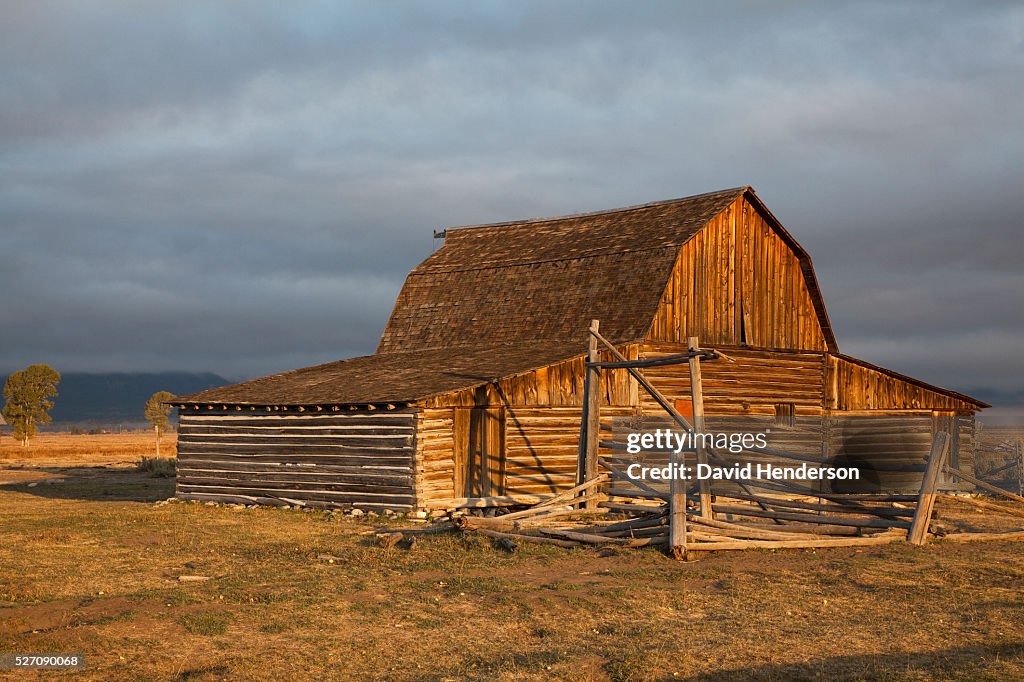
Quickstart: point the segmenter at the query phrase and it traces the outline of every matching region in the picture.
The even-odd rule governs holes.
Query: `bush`
[[[175,475],[176,467],[176,460],[172,458],[154,457],[143,456],[136,466],[138,471],[148,473],[154,477],[171,477]]]

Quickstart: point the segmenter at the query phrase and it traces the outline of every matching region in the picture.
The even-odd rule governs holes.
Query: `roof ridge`
[[[671,199],[655,201],[621,207],[555,216],[531,218],[517,220],[454,226],[445,228],[445,232],[450,230],[457,231],[486,228],[511,227],[543,223],[613,214],[676,204],[703,198],[709,196],[730,194],[737,195],[754,189],[749,184],[735,187]]]

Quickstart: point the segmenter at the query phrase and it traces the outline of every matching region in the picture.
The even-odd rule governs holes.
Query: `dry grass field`
[[[604,556],[599,551],[530,546],[508,555],[478,537],[424,537],[412,551],[372,546],[371,524],[314,512],[153,503],[173,494],[173,480],[138,473],[131,462],[153,453],[150,433],[122,436],[45,436],[26,453],[4,436],[0,454],[0,652],[84,652],[86,670],[39,674],[39,679],[128,680],[838,680],[1024,680],[1024,545],[1019,543],[931,544],[922,548],[899,544],[873,548],[722,553],[689,563],[675,563],[653,550],[631,550]],[[206,576],[207,581],[182,582],[179,576]],[[34,679],[32,673],[8,673],[11,679]]]

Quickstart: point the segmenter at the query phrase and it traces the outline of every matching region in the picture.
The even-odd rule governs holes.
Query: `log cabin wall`
[[[771,428],[770,447],[794,452],[820,456],[823,450],[824,359],[822,353],[769,351],[720,347],[734,362],[721,359],[701,363],[703,397],[708,429],[715,431],[755,431],[765,428]],[[690,401],[689,369],[685,364],[644,369],[644,374],[659,391],[672,401]],[[643,345],[640,354],[643,360],[686,351],[685,344],[650,342]],[[666,414],[645,392],[641,392],[640,407],[643,415],[656,421]],[[785,415],[792,415],[792,422],[787,423]]]
[[[938,431],[945,431],[951,435],[949,465],[972,474],[974,467],[975,414],[977,405],[948,394],[937,391],[854,360],[829,354],[826,358],[826,404],[832,416],[830,450],[835,455],[841,455],[843,442],[852,443],[852,450],[862,450],[873,444],[877,453],[888,453],[895,459],[919,458],[927,455],[931,437]],[[940,482],[944,489],[971,489],[968,485],[944,474]],[[912,488],[911,476],[894,475],[883,476],[892,482],[894,487]]]
[[[443,395],[424,401],[420,419],[417,461],[417,491],[420,502],[461,497],[456,479],[456,411],[480,407],[504,407],[504,494],[544,494],[571,487],[575,482],[584,382],[584,358],[578,357],[499,381],[481,390],[477,388]],[[602,420],[609,425],[614,417],[637,414],[638,386],[624,369],[602,372]],[[640,345],[632,344],[622,349],[626,357],[636,359]],[[610,355],[603,355],[602,360],[611,360]]]
[[[816,304],[808,278],[809,262],[805,263],[763,214],[744,196],[740,197],[683,245],[648,336],[651,341],[684,343],[688,335],[697,335],[703,345],[825,351],[827,344],[822,328],[823,304]]]
[[[180,409],[177,472],[177,496],[186,499],[284,504],[293,499],[310,506],[406,510],[416,508],[414,460],[418,411],[411,408],[388,411],[321,412],[225,410]]]

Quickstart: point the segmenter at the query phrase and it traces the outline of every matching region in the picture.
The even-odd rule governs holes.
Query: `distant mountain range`
[[[139,373],[83,373],[63,372],[52,414],[54,426],[73,424],[110,427],[146,425],[143,413],[145,403],[155,391],[165,390],[179,396],[229,384],[233,382],[213,373],[179,372]],[[978,387],[967,393],[992,404],[996,408],[986,415],[993,418],[999,411],[1024,415],[1024,390],[1003,390]],[[0,387],[7,376],[0,373]]]
[[[143,414],[145,403],[154,392],[165,390],[179,396],[232,383],[221,376],[211,373],[168,372],[154,373],[69,373],[63,373],[58,389],[59,395],[54,400],[55,406],[51,411],[54,425],[67,424],[89,424],[107,426],[146,424]]]

